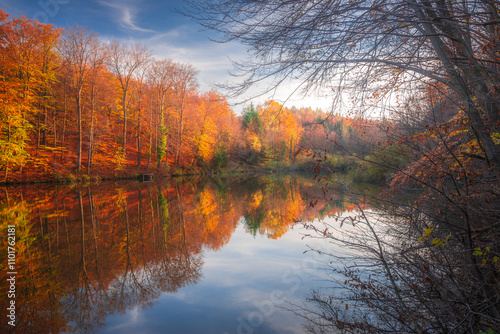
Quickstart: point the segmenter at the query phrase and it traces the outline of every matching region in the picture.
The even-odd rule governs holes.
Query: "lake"
[[[9,287],[7,270],[2,270],[2,309],[6,309],[11,301],[15,301],[16,333],[273,333],[303,333],[302,318],[287,310],[303,303],[312,289],[326,284],[316,252],[308,252],[309,247],[329,249],[328,240],[304,237],[309,233],[300,222],[315,223],[355,212],[355,205],[346,201],[342,192],[329,190],[328,196],[313,176],[281,175],[261,175],[224,178],[173,178],[141,183],[133,181],[105,182],[95,185],[30,185],[0,189],[0,222],[2,226],[2,268],[6,267],[8,254],[7,233],[9,225],[15,227],[15,296],[7,298]],[[12,329],[4,318],[0,327],[7,331]]]

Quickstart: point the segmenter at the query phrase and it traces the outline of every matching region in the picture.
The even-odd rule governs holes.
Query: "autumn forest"
[[[286,108],[272,100],[257,106],[249,105],[240,117],[231,109],[222,95],[214,91],[203,93],[198,91],[197,72],[193,66],[168,59],[155,59],[145,45],[129,45],[115,41],[104,43],[84,26],[60,29],[23,18],[12,18],[2,11],[2,62],[0,162],[3,182],[65,181],[110,178],[133,177],[139,173],[154,173],[160,175],[206,173],[228,167],[234,171],[249,168],[267,168],[290,167],[316,149],[332,151],[336,146],[333,142],[344,143],[369,130],[367,143],[373,144],[381,139],[376,123],[336,116],[328,116],[324,111],[307,108]]]

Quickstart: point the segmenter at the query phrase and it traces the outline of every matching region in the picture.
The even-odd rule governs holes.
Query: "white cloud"
[[[111,1],[98,0],[99,4],[113,9],[117,10],[120,15],[116,15],[116,19],[121,26],[125,29],[140,32],[150,32],[154,33],[154,31],[149,29],[142,28],[138,26],[134,23],[134,19],[136,15],[139,11],[135,6],[126,3],[122,1],[110,0]]]
[[[227,84],[239,80],[229,74],[234,69],[231,60],[242,61],[247,57],[247,48],[238,42],[218,43],[208,40],[208,32],[200,32],[199,27],[186,24],[164,31],[155,31],[143,28],[137,25],[136,20],[139,11],[136,7],[137,3],[130,3],[130,1],[119,2],[119,0],[98,0],[101,5],[114,9],[119,13],[115,18],[122,27],[132,32],[140,33],[135,35],[129,33],[127,42],[131,43],[138,42],[148,45],[151,49],[154,56],[159,59],[171,59],[177,62],[188,63],[194,66],[199,72],[198,77],[201,91],[207,91],[211,89],[216,89],[216,84]],[[269,99],[274,99],[290,108],[293,104],[298,107],[306,107],[321,108],[326,111],[330,109],[331,103],[331,98],[312,95],[304,97],[296,93],[290,98],[290,94],[299,83],[295,82],[282,84],[277,90],[259,96],[259,94],[266,89],[270,82],[264,82],[258,86],[253,87],[243,96],[227,101],[234,106],[237,112],[244,107],[235,105],[239,103],[246,105],[251,102],[243,102],[248,100],[258,105]]]
[[[126,321],[122,323],[115,326],[111,326],[107,328],[106,332],[112,332],[120,330],[121,331],[128,328],[129,327],[133,327],[144,322],[144,320],[140,310],[138,306],[134,307],[134,308],[127,311],[128,316]]]

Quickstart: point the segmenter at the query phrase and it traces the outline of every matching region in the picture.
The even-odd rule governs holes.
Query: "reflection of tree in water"
[[[499,324],[498,284],[484,273],[493,269],[498,278],[498,267],[495,268],[481,248],[467,250],[462,243],[471,241],[462,236],[453,235],[455,229],[463,232],[460,225],[465,220],[432,196],[421,201],[418,209],[406,204],[396,207],[388,200],[397,197],[400,201],[401,194],[384,192],[385,198],[372,203],[372,209],[365,209],[360,204],[356,212],[315,224],[305,223],[312,236],[328,241],[330,247],[312,249],[317,252],[319,261],[321,261],[325,284],[312,292],[307,301],[308,305],[294,305],[289,307],[306,320],[307,333],[496,333]],[[447,209],[451,211],[440,217],[428,209],[440,204],[440,215]],[[499,211],[485,208],[483,214],[487,217]],[[477,261],[476,263],[467,263],[469,256]],[[418,192],[419,195],[429,196],[424,190]],[[373,209],[373,203],[381,209]],[[480,263],[476,258],[483,256]]]
[[[304,206],[298,189],[295,185],[296,180],[287,176],[281,177],[273,176],[271,177],[262,177],[251,181],[249,189],[256,189],[253,191],[249,191],[246,195],[246,201],[247,205],[243,214],[244,222],[247,231],[255,236],[256,234],[266,235],[270,238],[278,238],[284,234],[290,227],[294,225]]]
[[[195,284],[201,276],[202,259],[200,255],[190,254],[182,250],[170,254],[158,252],[160,256],[148,261],[145,248],[146,241],[142,238],[135,241],[131,234],[143,236],[142,205],[143,207],[142,194],[139,190],[138,213],[142,213],[137,216],[139,224],[131,228],[129,216],[127,199],[125,197],[122,215],[126,224],[122,235],[117,235],[122,241],[120,250],[122,267],[120,272],[108,285],[103,285],[99,277],[99,268],[105,267],[106,263],[98,263],[100,257],[105,262],[105,256],[101,256],[96,242],[94,242],[95,251],[94,252],[97,281],[91,280],[87,272],[87,263],[84,238],[82,227],[82,259],[76,272],[78,276],[78,283],[65,299],[65,310],[66,318],[72,325],[74,332],[89,332],[103,325],[107,317],[115,312],[123,313],[137,306],[146,307],[153,304],[163,292],[175,292],[182,287],[189,284]],[[83,206],[80,205],[82,226],[85,220],[83,214]],[[89,191],[90,212],[92,213],[92,195]],[[168,240],[162,239],[161,247],[165,248]],[[140,247],[134,247],[132,243],[140,244]],[[92,223],[92,231],[95,232],[95,225]]]
[[[323,193],[321,187],[306,178],[299,178],[289,175],[274,175],[251,179],[246,184],[248,190],[245,194],[245,201],[246,205],[243,214],[243,222],[248,232],[255,236],[258,234],[265,235],[269,238],[278,239],[299,221],[311,221],[317,218],[321,219],[346,210],[352,210],[353,206],[345,201],[341,192],[337,193],[329,198],[324,197],[314,201],[310,200],[312,195]]]
[[[21,319],[16,331],[33,333],[49,330],[54,333],[66,331],[90,332],[104,325],[107,317],[117,312],[124,313],[133,308],[152,306],[163,293],[174,293],[184,286],[197,283],[202,275],[203,249],[218,250],[226,244],[243,216],[249,232],[263,234],[277,239],[300,219],[316,214],[321,210],[328,213],[332,204],[318,203],[314,208],[306,206],[303,199],[313,186],[291,177],[262,177],[250,179],[222,180],[216,182],[198,181],[153,184],[113,183],[74,189],[63,187],[57,190],[48,186],[37,188],[16,189],[7,206],[7,194],[0,198],[4,213],[15,213],[20,220],[24,220],[17,232],[20,239],[18,260],[25,269],[19,276],[19,312],[32,316],[29,321]],[[3,226],[11,218],[1,217]],[[37,329],[33,327],[33,323],[45,325]],[[19,207],[23,213],[16,213]]]
[[[158,211],[153,210],[158,204],[159,198],[143,187],[134,191],[101,189],[97,191],[88,188],[75,191],[68,189],[62,194],[53,193],[42,197],[30,198],[25,202],[11,196],[11,202],[26,207],[26,225],[30,230],[25,243],[19,241],[19,265],[26,269],[20,275],[17,302],[25,308],[17,310],[24,315],[33,315],[25,323],[22,316],[15,332],[60,332],[69,330],[76,332],[91,332],[104,324],[107,316],[116,312],[122,313],[134,307],[152,305],[163,292],[174,292],[186,285],[195,283],[200,279],[203,262],[201,254],[190,252],[186,244],[177,244],[165,234]],[[1,226],[14,223],[18,226],[17,234],[21,233],[21,225],[6,216],[2,217]],[[6,206],[4,212],[17,213],[12,205]],[[20,249],[23,244],[27,250]],[[38,328],[32,327],[35,322]]]
[[[41,248],[35,248],[33,244],[37,237],[43,237],[43,230],[36,236],[32,225],[36,224],[43,229],[43,220],[39,220],[30,225],[30,219],[33,209],[17,192],[10,193],[6,191],[0,197],[0,230],[4,233],[0,239],[0,257],[4,263],[0,275],[0,288],[2,292],[0,302],[1,310],[6,310],[11,299],[8,297],[9,283],[6,279],[11,277],[7,268],[8,248],[7,229],[8,225],[14,225],[16,241],[15,247],[16,253],[15,270],[18,274],[16,278],[15,306],[17,315],[26,315],[16,319],[16,333],[42,333],[46,327],[53,328],[57,331],[64,331],[65,323],[61,320],[59,303],[57,299],[61,296],[61,290],[55,278],[57,274],[56,270],[45,270],[44,266],[46,259]],[[6,322],[10,320],[3,311],[5,319],[0,323],[0,332],[6,333],[13,332],[11,326]],[[37,311],[43,306],[46,310],[46,314],[40,315]],[[34,294],[40,292],[40,298],[29,299]]]

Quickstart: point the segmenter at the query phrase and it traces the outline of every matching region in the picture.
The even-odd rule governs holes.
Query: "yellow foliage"
[[[262,145],[258,135],[254,133],[252,133],[249,137],[249,147],[256,151],[260,151],[262,147]]]
[[[251,199],[248,204],[249,208],[253,209],[253,210],[257,209],[260,205],[263,197],[262,191],[260,189],[254,193],[251,197]]]

